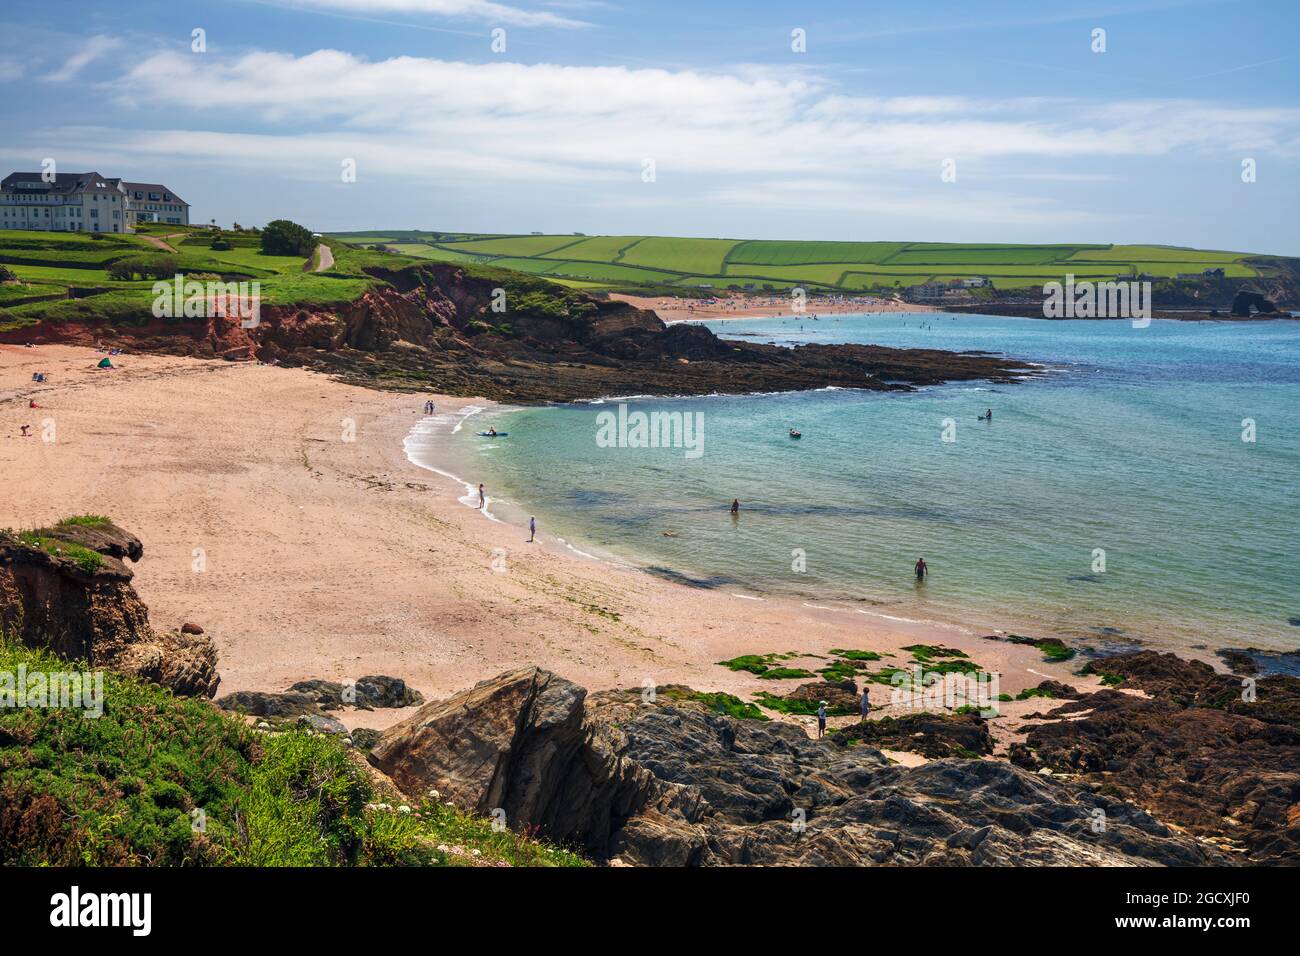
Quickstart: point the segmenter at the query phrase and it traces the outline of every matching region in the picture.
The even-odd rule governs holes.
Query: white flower
[[[398,811],[405,814],[409,814],[411,812],[411,808],[407,805],[401,805],[398,807]]]

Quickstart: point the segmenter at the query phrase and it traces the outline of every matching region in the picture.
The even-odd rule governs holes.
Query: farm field
[[[365,243],[419,258],[492,265],[593,288],[627,291],[699,287],[721,290],[787,289],[798,284],[819,292],[885,290],[964,278],[987,278],[995,289],[1024,289],[1063,279],[1067,275],[1094,280],[1143,275],[1166,279],[1221,268],[1229,279],[1258,276],[1261,262],[1250,263],[1253,254],[1155,245],[1110,245],[1067,243],[1029,245],[878,241],[863,242],[751,240],[643,236],[506,235],[484,236],[430,231],[418,242],[411,241],[412,232],[365,232]]]

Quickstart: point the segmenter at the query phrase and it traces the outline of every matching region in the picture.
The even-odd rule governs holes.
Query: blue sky
[[[932,2],[665,0],[638,3],[595,0],[131,0],[120,3],[7,0],[0,40],[0,90],[5,112],[0,164],[34,170],[49,156],[61,169],[165,182],[191,203],[193,220],[253,224],[287,216],[318,230],[404,228],[872,240],[1153,242],[1300,255],[1300,11],[1294,1]],[[1254,160],[1257,181],[1242,182],[1242,162]],[[194,52],[193,30],[204,30],[206,51]],[[1105,52],[1093,52],[1095,29],[1105,30]],[[794,30],[804,30],[806,50],[793,50]],[[493,51],[493,30],[504,31],[504,51]]]

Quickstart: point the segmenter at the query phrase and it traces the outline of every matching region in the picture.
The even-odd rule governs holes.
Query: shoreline
[[[371,391],[304,370],[165,356],[122,355],[117,371],[94,370],[95,350],[70,346],[0,347],[0,467],[14,479],[15,495],[0,503],[0,525],[35,528],[81,512],[105,514],[142,539],[146,548],[133,582],[159,630],[194,621],[211,634],[219,650],[220,696],[238,690],[280,691],[299,680],[385,674],[402,678],[430,699],[444,697],[517,666],[540,665],[592,689],[679,683],[751,699],[755,691],[787,693],[807,679],[766,680],[716,664],[743,655],[858,648],[898,655],[905,644],[928,643],[958,648],[1001,679],[1001,690],[1013,695],[1050,677],[1088,691],[1101,683],[1073,675],[1081,661],[1047,664],[1038,650],[913,621],[885,620],[794,600],[701,590],[526,542],[518,529],[503,520],[485,520],[461,502],[467,480],[445,477],[407,460],[405,443],[428,396],[440,407],[472,404],[464,398]],[[407,716],[406,710],[349,713],[348,725],[383,728]],[[998,732],[1014,734],[1019,715],[1037,709],[1030,700],[1004,704]],[[18,437],[18,423],[56,421],[58,441]],[[34,368],[50,374],[42,386],[29,382]],[[207,561],[201,573],[193,568],[199,550]],[[496,555],[505,557],[506,571],[493,570]]]

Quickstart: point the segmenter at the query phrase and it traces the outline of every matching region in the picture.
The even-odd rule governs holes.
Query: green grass
[[[89,720],[80,710],[29,706],[0,708],[0,865],[206,865],[303,866],[372,865],[584,865],[580,857],[505,829],[494,829],[490,821],[429,801],[402,809],[399,799],[377,793],[357,754],[333,737],[298,730],[262,735],[205,701],[177,697],[157,686],[111,673],[103,675],[103,715]],[[67,672],[71,665],[46,653],[0,640],[0,672]]]
[[[711,692],[687,691],[676,688],[670,688],[659,693],[669,700],[688,700],[700,702],[713,712],[721,715],[739,719],[769,720],[757,706],[746,702],[735,696],[721,692]]]
[[[64,541],[38,531],[22,531],[17,535],[22,544],[39,549],[52,556],[72,560],[78,568],[87,573],[93,573],[104,565],[104,556],[95,551],[80,545]]]
[[[755,695],[755,699],[762,707],[781,713],[807,716],[816,715],[819,708],[819,702],[811,700],[792,700],[765,692],[761,692]],[[854,708],[842,705],[828,705],[827,712],[828,716],[844,716],[858,713]]]
[[[1054,699],[1055,695],[1049,691],[1036,687],[1022,690],[1014,699],[1021,701],[1041,697],[1041,698]]]
[[[861,291],[978,276],[990,277],[997,289],[1029,289],[1072,273],[1078,278],[1106,279],[1142,271],[1165,277],[1222,266],[1230,277],[1251,277],[1257,271],[1244,261],[1250,254],[1143,245],[1115,246],[1062,243],[1044,245],[740,240],[642,236],[467,236],[458,239],[445,233],[358,233],[347,238],[368,242],[402,243],[399,250],[417,257],[469,262],[489,261],[498,266],[551,277],[560,282],[616,291],[659,292],[668,287],[726,289],[731,287],[782,290],[801,285],[813,291]],[[437,235],[437,246],[426,244]]]

